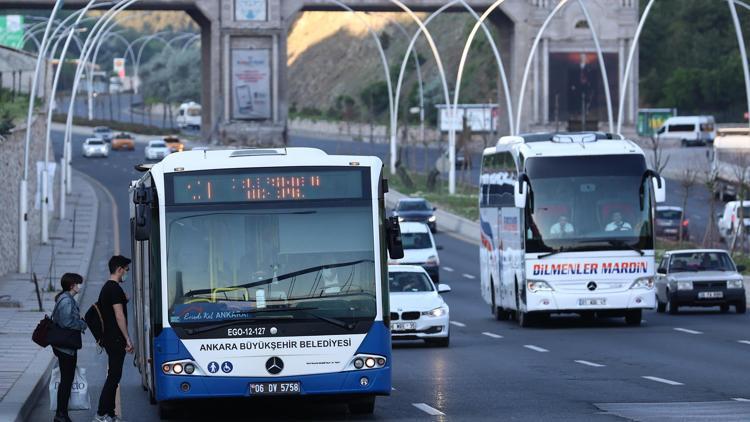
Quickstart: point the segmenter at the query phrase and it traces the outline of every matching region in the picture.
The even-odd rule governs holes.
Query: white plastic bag
[[[76,367],[74,378],[71,390],[71,394],[68,406],[68,410],[90,410],[90,399],[88,391],[88,384],[85,376],[86,372],[85,368]],[[52,372],[49,384],[50,402],[50,410],[54,411],[57,410],[57,393],[60,380],[60,371],[59,367],[55,367]]]

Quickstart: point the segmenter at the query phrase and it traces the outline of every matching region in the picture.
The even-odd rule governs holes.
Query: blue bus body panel
[[[286,381],[300,381],[302,395],[389,395],[391,391],[391,338],[389,330],[382,321],[375,321],[356,353],[376,354],[386,357],[387,362],[385,367],[378,369],[347,371],[320,374],[282,377],[232,377],[210,376],[166,375],[161,372],[160,367],[163,362],[187,359],[193,360],[193,358],[171,328],[164,328],[159,336],[154,339],[154,350],[156,397],[157,401],[203,398],[234,397],[249,397],[249,384],[253,382]],[[180,385],[185,382],[190,384],[189,391],[183,392]],[[361,377],[368,377],[368,386],[361,386]]]

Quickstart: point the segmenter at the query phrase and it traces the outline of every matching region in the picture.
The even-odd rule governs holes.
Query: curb
[[[27,368],[2,401],[2,407],[8,407],[0,412],[0,420],[18,422],[26,421],[31,413],[40,396],[47,391],[49,377],[54,366],[55,357],[50,346],[44,349]],[[98,229],[98,221],[99,203],[97,199],[92,205],[94,225],[93,235],[87,245],[84,254],[88,259],[84,269],[84,261],[81,261],[80,269],[85,270],[79,273],[87,276],[93,255]],[[74,169],[74,173],[92,192],[96,199],[96,191],[94,187],[84,174]],[[83,290],[75,299],[79,301],[85,292],[86,285]]]

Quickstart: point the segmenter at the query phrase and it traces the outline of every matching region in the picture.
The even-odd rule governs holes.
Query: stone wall
[[[23,176],[24,154],[26,130],[25,126],[16,128],[10,135],[0,139],[0,179],[5,184],[0,193],[0,275],[18,270],[18,248],[19,240],[18,229],[19,207],[19,194],[20,182]],[[44,159],[44,143],[38,141],[44,139],[44,119],[42,115],[38,115],[32,126],[32,141],[29,153],[28,212],[29,219],[28,230],[29,245],[34,245],[40,243],[41,229],[41,210],[34,209],[34,202],[37,185],[36,162]],[[55,196],[55,207],[58,208],[58,199],[59,184],[52,185],[52,191]],[[55,174],[59,178],[59,168]]]

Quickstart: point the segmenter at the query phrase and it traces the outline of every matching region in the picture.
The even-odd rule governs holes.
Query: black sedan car
[[[684,217],[684,213],[681,207],[673,206],[658,206],[656,210],[655,230],[657,236],[674,238],[679,241],[680,231],[680,226],[682,226],[682,240],[689,240],[689,221]]]
[[[437,232],[436,219],[434,212],[437,209],[431,205],[428,201],[422,198],[405,198],[400,199],[393,212],[393,215],[398,217],[399,222],[421,222],[427,224],[431,231],[433,233]]]

